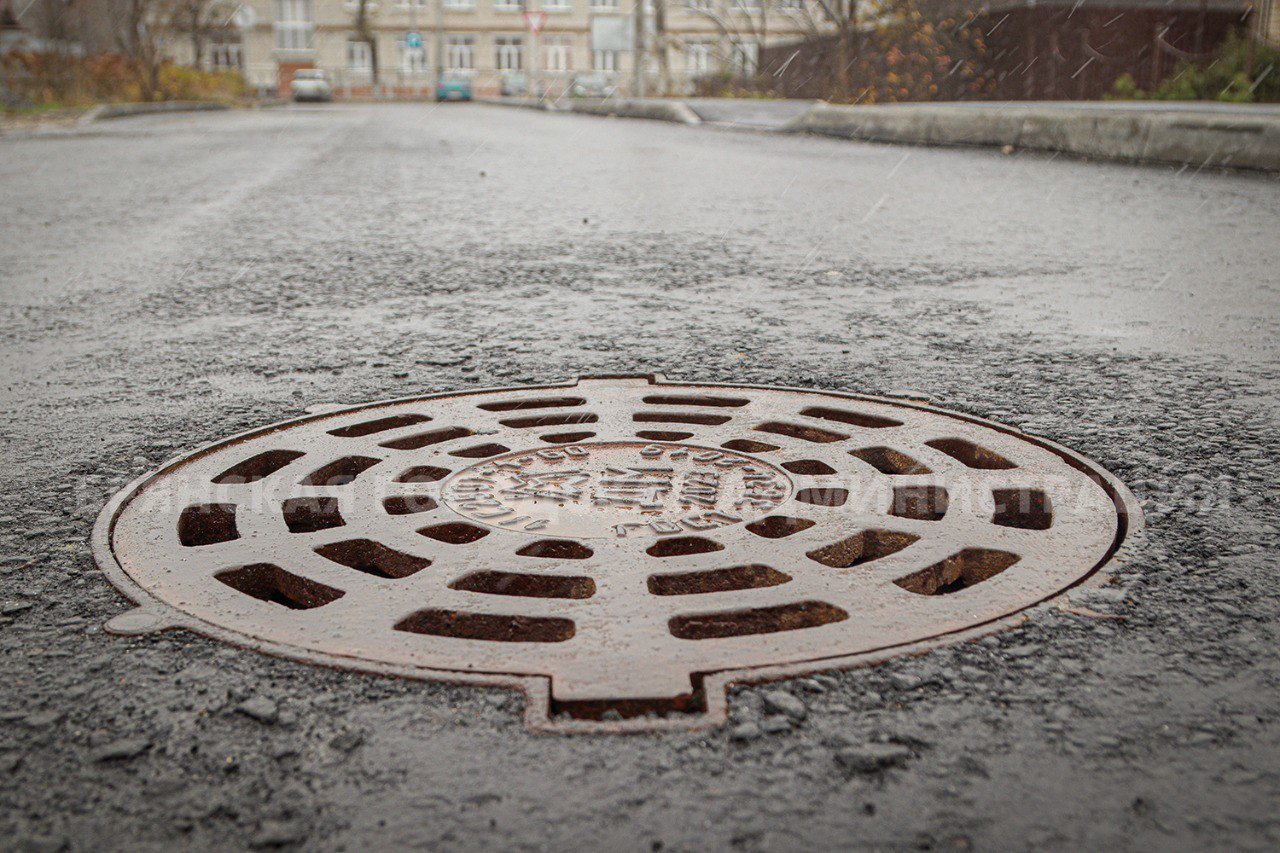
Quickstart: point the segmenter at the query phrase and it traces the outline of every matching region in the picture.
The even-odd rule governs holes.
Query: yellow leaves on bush
[[[241,76],[233,72],[207,72],[183,66],[167,64],[160,71],[160,91],[164,100],[176,100],[217,101],[238,99],[247,93],[247,85]]]
[[[984,69],[985,41],[978,30],[976,14],[962,13],[941,17],[921,0],[864,0],[858,6],[861,25],[843,47],[835,36],[816,40],[821,46],[803,82],[809,89],[829,86],[828,100],[859,103],[876,103],[967,98],[973,93],[991,90],[995,86],[994,72]]]
[[[104,53],[81,58],[62,54],[13,52],[5,56],[1,67],[3,84],[21,98],[35,105],[79,106],[97,102],[124,103],[142,101],[147,70],[138,62],[114,53]],[[230,102],[246,96],[248,86],[239,74],[232,72],[206,72],[165,62],[159,69],[159,86],[153,97],[160,100],[193,100]]]

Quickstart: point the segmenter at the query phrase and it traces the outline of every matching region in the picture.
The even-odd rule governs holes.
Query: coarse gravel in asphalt
[[[435,849],[1153,848],[1269,848],[1280,844],[1276,549],[1277,418],[1280,185],[1272,178],[970,151],[913,149],[470,106],[364,105],[136,118],[55,134],[0,139],[0,302],[4,377],[0,479],[0,847],[21,850],[429,847]],[[94,566],[85,540],[101,505],[124,484],[182,451],[325,404],[645,370],[690,379],[912,394],[1060,441],[1114,471],[1144,501],[1148,521],[1109,585],[1033,611],[1016,630],[879,666],[734,689],[728,726],[694,733],[557,737],[527,733],[517,693],[316,669],[176,632],[125,640],[100,627],[129,606]]]

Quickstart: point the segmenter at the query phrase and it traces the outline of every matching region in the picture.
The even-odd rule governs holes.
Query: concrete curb
[[[161,113],[203,111],[216,111],[232,109],[230,105],[217,102],[194,102],[172,101],[167,102],[112,104],[100,105],[92,108],[79,119],[79,123],[90,123],[101,120]]]
[[[691,125],[701,123],[701,119],[694,110],[682,101],[660,100],[615,99],[571,101],[569,108],[572,112],[592,115],[647,119]]]
[[[930,105],[840,107],[818,102],[803,115],[779,130],[881,142],[952,146],[965,145],[1020,148],[1064,153],[1093,159],[1219,167],[1280,173],[1280,118],[1260,115],[1227,115],[1176,111],[1138,111],[1055,108],[1049,109]]]

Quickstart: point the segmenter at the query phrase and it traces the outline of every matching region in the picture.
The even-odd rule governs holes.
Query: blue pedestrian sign
[[[408,32],[405,37],[405,45],[409,48],[421,48],[423,43],[421,34],[418,32]]]

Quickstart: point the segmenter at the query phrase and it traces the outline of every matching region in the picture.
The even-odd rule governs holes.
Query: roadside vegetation
[[[228,71],[203,71],[162,61],[154,69],[118,54],[110,53],[80,58],[62,53],[34,53],[14,52],[5,56],[0,66],[0,88],[5,94],[3,109],[8,112],[41,112],[55,109],[83,107],[99,103],[118,103],[183,100],[233,102],[246,96],[248,88],[241,74]]]
[[[862,36],[847,86],[838,78],[846,100],[863,103],[886,103],[906,101],[960,100],[979,99],[993,88],[995,75],[984,63],[987,47],[982,29],[969,18],[960,16],[931,19],[921,12],[914,0],[891,0],[876,8],[877,26]]]
[[[1233,31],[1208,65],[1200,66],[1184,61],[1152,91],[1144,91],[1138,87],[1132,75],[1124,74],[1115,81],[1110,100],[1213,100],[1227,102],[1280,102],[1280,48],[1260,41],[1253,43],[1251,52],[1249,43]]]
[[[1153,99],[1280,103],[1280,47],[1254,34],[1240,33],[1239,22],[1218,22],[1201,53],[1201,35],[1187,15],[1153,32],[1139,22],[1107,29],[1108,23],[1073,22],[1070,18],[1025,15],[1001,29],[1009,15],[912,0],[816,0],[798,5],[788,0],[754,0],[761,8],[801,24],[807,35],[802,43],[767,46],[754,66],[734,62],[728,70],[696,81],[696,94],[705,96],[819,98],[835,103],[862,104],[922,101]],[[751,29],[733,19],[722,30],[732,43],[764,43],[764,25]]]
[[[834,103],[876,103],[979,99],[990,93],[996,76],[984,61],[987,51],[984,33],[972,14],[941,16],[928,14],[916,0],[820,0],[815,4],[800,6],[797,12],[809,33],[808,50],[798,52],[786,64],[796,63],[806,77],[828,81],[823,97]],[[776,79],[780,73],[764,69],[753,77],[736,76],[731,72],[699,81],[699,94],[715,96],[762,97],[788,96],[778,90]]]

